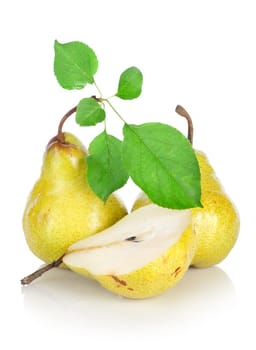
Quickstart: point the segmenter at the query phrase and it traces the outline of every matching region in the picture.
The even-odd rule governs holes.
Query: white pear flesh
[[[63,262],[70,267],[81,268],[86,270],[93,275],[119,275],[128,274],[148,264],[163,254],[173,245],[177,242],[185,230],[191,224],[191,212],[189,209],[183,210],[174,210],[160,207],[154,204],[151,204],[138,209],[123,218],[115,224],[97,234],[81,240],[70,246],[66,254],[63,258]]]

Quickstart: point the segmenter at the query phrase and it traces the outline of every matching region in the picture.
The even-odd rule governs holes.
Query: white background
[[[1,349],[14,349],[18,345],[31,349],[74,349],[80,346],[85,349],[93,348],[129,349],[169,347],[179,349],[198,349],[255,348],[255,335],[255,230],[255,109],[256,63],[255,43],[256,23],[255,2],[247,0],[180,1],[111,1],[94,0],[86,1],[9,1],[0,4],[1,63],[0,68],[1,109],[1,296],[0,317],[2,321],[0,343]],[[194,147],[206,153],[226,189],[238,207],[241,219],[240,239],[227,259],[216,267],[200,270],[190,270],[178,285],[160,297],[141,301],[127,300],[111,294],[92,281],[88,281],[67,271],[53,271],[30,286],[22,289],[19,283],[20,278],[38,268],[41,263],[27,248],[23,235],[21,221],[26,198],[39,174],[45,145],[55,135],[59,119],[83,97],[92,95],[92,89],[77,91],[65,91],[56,82],[52,68],[54,39],[64,42],[79,40],[91,46],[97,54],[100,63],[99,70],[95,78],[106,96],[115,93],[119,74],[129,66],[137,65],[144,74],[143,95],[136,101],[112,101],[129,123],[142,123],[148,121],[159,121],[172,124],[186,134],[186,123],[174,113],[176,104],[182,104],[193,117],[195,129]],[[65,125],[65,129],[74,132],[87,145],[101,127],[80,129],[71,118]],[[120,193],[129,208],[138,192],[136,186],[129,184]],[[109,111],[110,131],[120,136],[121,122]]]

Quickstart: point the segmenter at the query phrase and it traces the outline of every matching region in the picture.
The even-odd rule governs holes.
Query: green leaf
[[[141,93],[143,80],[143,76],[141,72],[138,68],[134,67],[130,67],[122,73],[119,80],[118,89],[116,96],[120,98],[125,100],[129,100],[137,98]]]
[[[54,48],[55,52],[54,65],[54,72],[59,83],[62,87],[69,90],[74,89],[81,89],[88,83],[92,84],[94,82],[93,77],[97,71],[98,67],[98,61],[96,56],[94,52],[90,47],[83,43],[77,41],[61,44],[55,39]]]
[[[76,116],[76,122],[81,126],[92,126],[103,121],[105,118],[105,111],[101,106],[95,99],[91,98],[83,98],[79,103],[77,107]]]
[[[89,147],[89,155],[87,159],[88,168],[87,175],[88,182],[93,191],[104,201],[106,201],[109,195],[116,190],[124,185],[127,181],[129,177],[123,165],[121,157],[122,143],[121,141],[113,136],[108,134],[104,131],[96,137],[91,143]]]
[[[128,173],[132,179],[148,196],[154,203],[164,207],[176,209],[183,209],[201,206],[200,199],[201,194],[200,181],[200,172],[198,163],[194,152],[191,145],[184,135],[174,128],[165,124],[157,123],[148,123],[140,125],[131,125],[125,124],[123,130],[124,137],[123,146],[123,161]]]

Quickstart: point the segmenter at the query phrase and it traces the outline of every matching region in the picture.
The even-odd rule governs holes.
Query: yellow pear
[[[67,133],[63,133],[61,142],[57,137],[52,139],[48,145],[45,153],[40,177],[34,186],[28,198],[23,217],[23,227],[26,240],[32,252],[38,257],[46,262],[51,262],[62,256],[70,245],[78,240],[96,233],[113,224],[128,213],[123,204],[115,195],[111,195],[105,203],[95,195],[88,185],[86,178],[86,160],[85,162],[86,151],[80,141],[74,135]]]
[[[197,239],[197,249],[191,265],[199,268],[211,266],[219,263],[227,256],[233,247],[237,239],[239,230],[239,217],[236,209],[231,201],[223,191],[202,191],[201,201],[204,207],[202,208],[192,208],[192,220],[193,226]]]
[[[192,213],[192,225],[197,238],[197,247],[195,255],[192,261],[191,265],[195,267],[206,267],[217,264],[223,260],[229,253],[233,247],[237,239],[240,225],[239,215],[234,205],[225,192],[220,182],[216,176],[213,169],[204,153],[200,151],[195,151],[196,156],[199,164],[201,177],[201,202],[204,208],[195,208],[191,209]],[[142,207],[151,203],[148,197],[142,192],[137,198],[133,206],[132,210]],[[189,127],[188,137],[192,144],[192,122],[190,117],[182,107],[178,106],[176,110],[178,113],[188,119]]]
[[[196,150],[195,151],[196,157],[198,161],[200,170],[201,180],[201,190],[202,192],[207,191],[223,191],[222,185],[221,184],[208,160],[208,159],[204,153],[200,151]]]
[[[196,243],[196,238],[191,226],[191,210],[174,210],[163,208],[152,204],[134,211],[112,226],[93,236],[81,240],[69,247],[62,260],[70,269],[80,274],[94,278],[104,287],[114,293],[130,298],[148,298],[162,293],[177,283],[183,277],[189,266],[195,253]],[[23,284],[28,280],[24,279]]]

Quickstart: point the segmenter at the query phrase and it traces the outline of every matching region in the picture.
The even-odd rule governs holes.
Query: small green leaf
[[[88,168],[87,175],[88,182],[93,191],[104,201],[106,201],[109,195],[116,190],[124,185],[127,181],[129,177],[123,165],[121,157],[122,142],[118,139],[113,136],[108,134],[104,131],[96,137],[91,143],[89,147],[89,155],[87,159]]]
[[[116,96],[120,98],[125,100],[129,100],[137,98],[141,93],[143,80],[143,76],[141,72],[138,68],[134,67],[130,67],[122,73],[119,80],[118,89]]]
[[[59,83],[62,87],[69,90],[74,89],[81,89],[88,83],[92,84],[94,80],[93,79],[94,74],[97,72],[98,66],[98,61],[96,56],[94,52],[90,47],[83,43],[77,41],[61,44],[56,40],[55,41],[54,48],[55,52],[54,65],[54,72]]]
[[[123,131],[124,135],[123,148],[123,161],[128,173],[132,179],[148,196],[153,202],[161,206],[176,209],[183,209],[201,206],[200,199],[201,194],[200,181],[200,171],[196,157],[191,145],[182,133],[170,126],[159,123],[148,123],[140,125],[131,125],[125,124]]]
[[[103,121],[105,118],[105,111],[101,106],[95,99],[91,98],[83,98],[79,103],[77,107],[76,116],[76,122],[81,126],[92,126]]]

